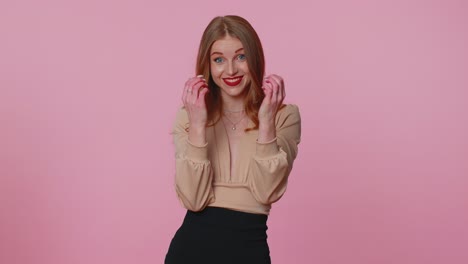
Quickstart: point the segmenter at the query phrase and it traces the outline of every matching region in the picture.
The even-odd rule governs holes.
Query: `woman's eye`
[[[223,61],[223,59],[218,57],[219,58],[215,58],[214,61],[214,62],[218,63],[222,63]]]
[[[242,61],[246,59],[246,56],[244,54],[240,54],[239,56],[238,54],[238,59]]]

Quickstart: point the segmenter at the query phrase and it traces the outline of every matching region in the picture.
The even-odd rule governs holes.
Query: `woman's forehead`
[[[211,48],[211,53],[215,52],[226,53],[232,52],[233,53],[243,48],[242,42],[237,38],[227,36],[214,42]]]

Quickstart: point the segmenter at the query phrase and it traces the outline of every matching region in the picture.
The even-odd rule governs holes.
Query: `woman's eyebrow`
[[[211,53],[211,56],[215,54],[224,55],[222,54],[224,53],[220,52],[214,51],[216,52]],[[241,48],[235,51],[235,53],[237,53],[245,48]]]

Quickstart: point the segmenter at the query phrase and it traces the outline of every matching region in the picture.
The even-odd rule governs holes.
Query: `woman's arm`
[[[259,131],[256,149],[256,153],[250,166],[250,172],[249,185],[256,200],[264,204],[270,204],[280,199],[286,190],[287,180],[297,154],[301,133],[301,121],[298,107],[294,105],[289,105],[280,111],[285,95],[284,79],[277,75],[270,75],[263,81],[263,88],[265,97],[259,110]]]
[[[288,178],[293,166],[293,163],[298,153],[298,145],[301,139],[301,120],[299,110],[296,105],[287,105],[278,116],[275,130],[276,138],[267,142],[263,142],[257,141],[256,152],[250,165],[249,170],[249,186],[256,200],[263,204],[270,204],[275,202],[281,198],[286,190]]]
[[[188,80],[185,86],[182,98],[185,108],[178,111],[173,131],[175,148],[176,169],[175,182],[175,187],[178,198],[185,208],[192,211],[199,211],[204,209],[214,198],[212,187],[213,174],[207,152],[206,129],[207,112],[205,103],[204,96],[208,91],[205,81],[197,76]]]

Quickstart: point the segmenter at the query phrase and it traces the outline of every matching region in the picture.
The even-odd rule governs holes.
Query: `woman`
[[[288,179],[300,143],[300,117],[297,105],[282,105],[285,95],[283,79],[277,75],[263,76],[265,67],[263,50],[256,32],[246,20],[237,16],[215,17],[204,31],[198,53],[196,69],[197,77],[190,78],[185,85],[182,97],[184,107],[178,111],[173,133],[176,155],[175,189],[182,206],[188,209],[183,223],[173,238],[164,263],[253,263],[258,264],[271,263],[267,241],[267,220],[272,204],[281,198],[285,192]]]

